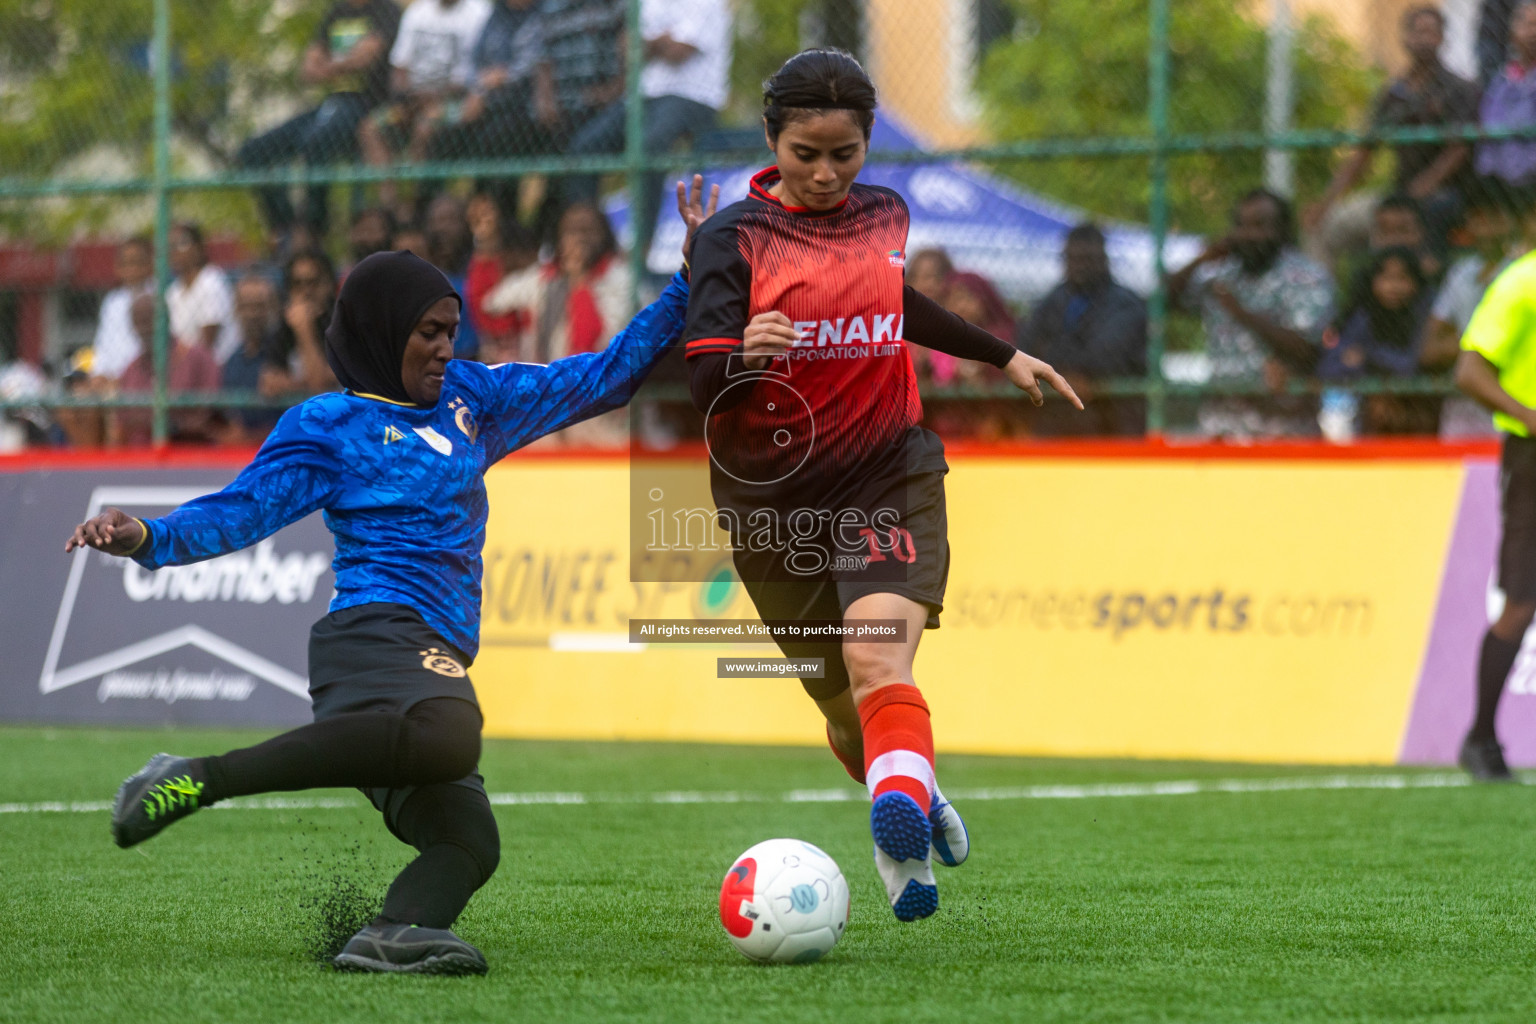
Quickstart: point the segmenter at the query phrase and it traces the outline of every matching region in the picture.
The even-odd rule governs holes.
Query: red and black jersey
[[[843,203],[828,212],[786,206],[767,191],[779,180],[776,167],[754,175],[749,197],[717,213],[702,228],[694,244],[688,317],[683,337],[689,365],[726,360],[726,373],[707,411],[707,436],[717,489],[779,504],[781,499],[812,501],[840,489],[850,476],[891,464],[922,414],[915,373],[904,339],[903,280],[909,218],[905,201],[891,189],[855,183]],[[793,322],[801,337],[787,355],[759,371],[748,370],[740,354],[744,330],[754,315],[778,310]]]

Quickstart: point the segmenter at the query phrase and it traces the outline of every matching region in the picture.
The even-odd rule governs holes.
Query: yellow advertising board
[[[933,709],[936,744],[944,750],[998,753],[1390,764],[1397,755],[1424,650],[1464,471],[1461,462],[952,457],[948,494],[952,565],[942,629],[925,635],[916,675]],[[482,650],[473,672],[492,736],[819,744],[821,720],[795,680],[716,679],[717,657],[778,654],[771,646],[630,644],[626,626],[634,618],[752,618],[751,605],[720,554],[694,554],[688,582],[631,582],[656,568],[632,572],[631,543],[640,544],[645,508],[631,508],[632,469],[625,459],[512,459],[487,475],[492,513],[487,544]]]

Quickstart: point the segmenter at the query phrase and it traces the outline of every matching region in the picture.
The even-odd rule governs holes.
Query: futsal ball
[[[723,880],[720,897],[721,921],[733,945],[748,958],[758,962],[806,963],[818,960],[832,949],[843,934],[848,918],[850,898],[848,885],[836,863],[817,846],[794,839],[770,839],[753,846],[738,857]]]

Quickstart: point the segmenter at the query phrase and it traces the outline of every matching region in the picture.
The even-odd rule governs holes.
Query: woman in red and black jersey
[[[892,623],[897,634],[817,642],[779,640],[787,656],[824,658],[824,678],[801,678],[827,719],[829,743],[851,776],[871,789],[875,858],[899,920],[926,917],[938,907],[930,858],[957,865],[969,851],[964,826],[935,785],[929,712],[912,676],[920,632],[938,625],[948,568],[943,478],[947,470],[941,441],[920,426],[922,411],[907,341],[994,365],[1040,405],[1042,380],[1082,408],[1066,382],[1048,366],[954,315],[903,284],[909,211],[894,190],[854,183],[866,156],[876,102],[874,85],[854,58],[837,50],[808,50],[791,59],[765,84],[763,124],[777,163],[754,176],[750,196],[711,217],[696,239],[685,343],[693,401],[705,414],[713,496],[735,547],[734,563],[763,621],[785,622]]]

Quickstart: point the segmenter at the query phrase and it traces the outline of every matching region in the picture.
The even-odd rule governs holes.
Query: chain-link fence
[[[458,348],[464,358],[545,360],[600,345],[676,265],[682,225],[669,210],[665,182],[700,169],[733,201],[768,157],[758,119],[762,80],[802,47],[834,44],[857,54],[874,77],[882,100],[863,180],[894,186],[911,206],[908,281],[971,320],[1054,362],[1092,397],[1088,416],[1027,409],[998,377],[914,349],[931,418],[949,432],[985,438],[1141,433],[1253,437],[1488,433],[1487,417],[1456,397],[1448,381],[1461,333],[1490,278],[1527,248],[1528,181],[1536,176],[1536,9],[1499,0],[1454,0],[1441,9],[1388,0],[1275,0],[1251,6],[1201,0],[485,0],[334,0],[330,3],[36,0],[0,5],[0,392],[6,444],[259,440],[284,405],[331,386],[322,340],[336,282],[354,260],[382,248],[410,247],[440,265],[471,302]],[[658,445],[698,432],[679,371],[662,368],[636,421]]]

